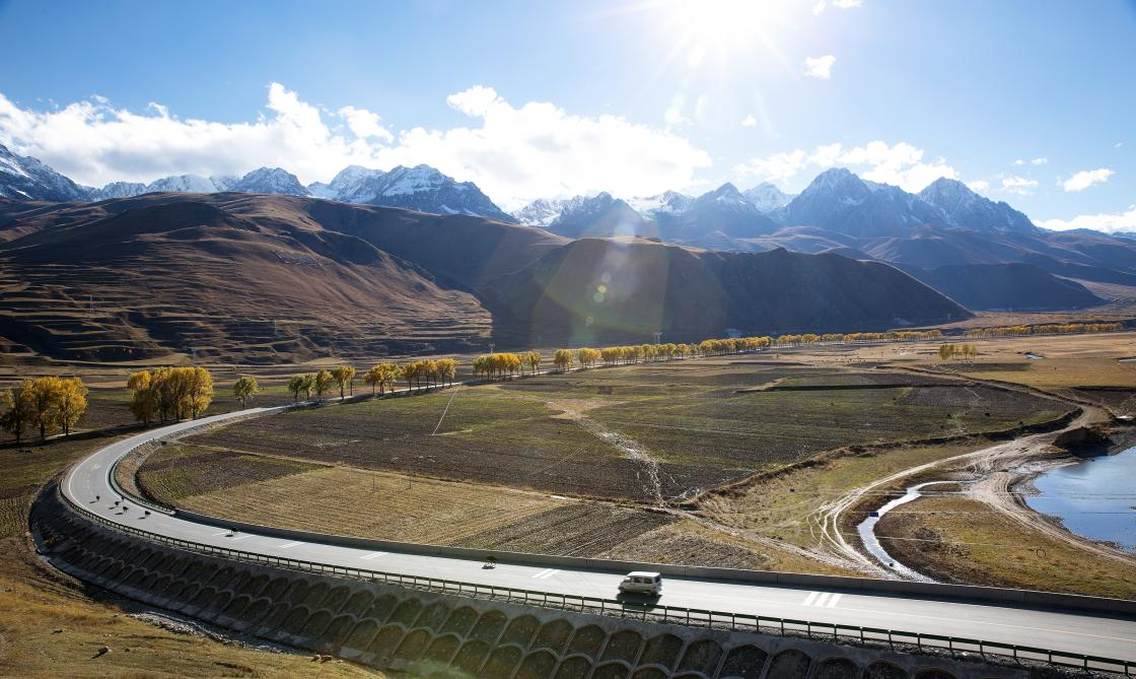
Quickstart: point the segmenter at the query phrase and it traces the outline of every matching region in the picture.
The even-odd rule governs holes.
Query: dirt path
[[[609,429],[587,415],[584,408],[578,407],[573,401],[547,401],[548,408],[562,410],[564,418],[574,422],[598,438],[616,447],[625,453],[628,457],[641,463],[647,476],[646,488],[658,507],[664,504],[659,463],[644,446],[628,436]]]

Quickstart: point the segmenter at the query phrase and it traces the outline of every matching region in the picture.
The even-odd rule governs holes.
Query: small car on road
[[[662,581],[661,574],[657,572],[637,571],[632,571],[623,578],[619,585],[619,591],[622,593],[637,594],[645,594],[651,596],[657,596],[661,595],[662,589]]]

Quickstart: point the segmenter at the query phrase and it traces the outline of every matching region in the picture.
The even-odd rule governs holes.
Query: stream
[[[886,568],[905,579],[926,582],[933,582],[933,580],[903,565],[893,558],[883,547],[875,533],[875,528],[880,519],[888,512],[898,507],[911,502],[922,496],[921,489],[927,486],[952,482],[946,481],[931,481],[908,487],[905,494],[886,503],[875,512],[875,516],[870,515],[857,526],[858,533],[865,548],[870,554]]]

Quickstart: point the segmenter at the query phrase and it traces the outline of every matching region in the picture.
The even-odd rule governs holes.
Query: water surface
[[[1040,475],[1032,482],[1039,494],[1025,497],[1029,507],[1038,512],[1058,518],[1069,531],[1090,539],[1113,543],[1128,551],[1136,553],[1136,446],[1115,455],[1093,458],[1048,471]]]

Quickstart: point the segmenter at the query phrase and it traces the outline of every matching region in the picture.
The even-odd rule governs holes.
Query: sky
[[[991,199],[1007,201],[1045,227],[1136,231],[1136,0],[950,0],[622,0],[558,2],[423,0],[407,2],[64,2],[0,0],[0,144],[38,158],[79,182],[97,187],[114,180],[147,181],[172,174],[233,175],[263,166],[281,166],[306,182],[327,181],[349,163],[379,168],[426,163],[462,181],[473,181],[502,208],[517,209],[532,200],[608,191],[622,197],[653,195],[669,189],[697,194],[729,181],[744,189],[766,180],[794,194],[827,167],[844,166],[866,178],[916,191],[940,176],[957,178]]]

